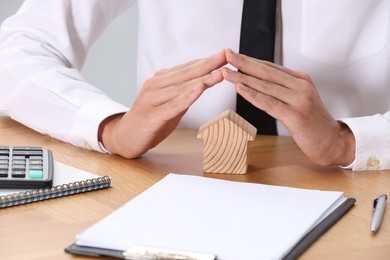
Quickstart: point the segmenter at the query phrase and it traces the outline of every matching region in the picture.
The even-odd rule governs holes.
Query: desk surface
[[[202,166],[202,140],[196,139],[196,131],[178,130],[162,143],[139,159],[128,160],[115,155],[102,154],[78,148],[35,132],[4,116],[0,116],[0,145],[31,145],[42,146],[53,150],[55,160],[101,175],[110,175],[113,180],[112,188],[8,208],[0,209],[0,237],[1,259],[92,259],[88,257],[73,256],[64,252],[64,248],[74,242],[75,236],[86,228],[98,221],[149,187],[170,172],[198,175],[203,175]],[[382,225],[375,236],[371,235],[370,228],[372,213],[372,200],[380,193],[390,193],[390,171],[354,172],[333,167],[323,167],[313,164],[297,147],[292,138],[284,137],[258,136],[255,142],[250,142],[249,161],[249,169],[247,175],[203,174],[206,176],[230,180],[315,189],[344,191],[347,196],[357,198],[356,206],[305,252],[300,259],[390,259],[390,204],[385,214]]]

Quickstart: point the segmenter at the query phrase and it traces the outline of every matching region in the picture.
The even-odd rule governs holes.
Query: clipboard
[[[242,259],[267,258],[295,259],[302,253],[346,213],[352,208],[356,201],[354,198],[344,198],[342,192],[308,190],[267,185],[226,181],[203,177],[174,174],[169,175],[104,219],[77,236],[76,242],[64,249],[69,253],[93,256],[107,256],[125,259],[222,259],[226,260],[237,259],[238,254],[244,254]],[[257,193],[270,196],[265,197],[265,202],[258,203],[260,208],[275,202],[279,198],[271,196],[280,193],[282,197],[289,196],[293,202],[295,195],[297,199],[306,198],[307,203],[314,202],[312,212],[296,212],[297,216],[306,216],[305,221],[309,219],[313,223],[307,223],[299,219],[295,221],[294,225],[299,226],[292,235],[291,231],[275,230],[276,235],[284,236],[288,234],[291,238],[286,242],[286,246],[278,248],[263,257],[262,252],[253,248],[258,242],[257,249],[261,243],[261,235],[270,236],[268,233],[258,235],[257,239],[245,233],[234,242],[237,252],[229,252],[230,248],[217,247],[217,243],[208,247],[199,244],[199,237],[189,242],[187,247],[182,247],[177,242],[158,245],[153,243],[157,241],[154,236],[160,236],[161,230],[156,230],[157,234],[145,236],[150,240],[140,240],[140,242],[151,241],[152,244],[146,245],[140,244],[144,251],[138,251],[138,255],[144,258],[137,258],[130,254],[126,254],[135,244],[125,248],[119,249],[112,245],[107,244],[104,239],[90,243],[89,239],[94,239],[97,235],[111,237],[103,231],[113,227],[113,233],[117,233],[119,237],[124,236],[118,233],[119,228],[111,226],[122,218],[132,220],[129,212],[136,214],[140,213],[132,211],[133,207],[138,210],[144,206],[148,208],[157,204],[171,203],[171,201],[164,201],[163,193],[178,187],[178,191],[172,191],[170,198],[184,199],[188,199],[184,193],[189,193],[191,197],[197,190],[208,195],[213,194],[221,195],[222,200],[217,202],[238,205],[243,202],[245,206],[240,210],[248,210],[245,214],[257,214],[256,203],[259,198],[249,198],[252,194],[256,195]],[[237,221],[229,226],[223,221],[221,228],[234,229],[245,221],[256,230],[256,223],[261,224],[261,214],[242,221]],[[196,219],[201,215],[216,214],[218,210],[223,210],[222,215],[227,213],[226,207],[222,206],[212,212],[205,211],[201,214],[194,214]],[[238,195],[245,191],[243,195],[237,198],[233,196],[224,200],[224,196],[230,197],[225,193],[235,189]],[[222,232],[214,237],[220,239],[219,243],[227,242]],[[205,237],[215,235],[211,227]],[[131,237],[131,224],[126,228]],[[289,216],[280,216],[288,221]],[[228,200],[237,199],[236,204]],[[195,197],[195,202],[203,199]],[[175,258],[166,258],[174,254]],[[255,223],[251,220],[259,218]],[[181,198],[176,196],[182,194]],[[272,217],[272,213],[268,215]]]

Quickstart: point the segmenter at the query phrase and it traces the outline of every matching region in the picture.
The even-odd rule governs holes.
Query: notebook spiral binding
[[[43,188],[32,190],[25,191],[14,194],[4,195],[6,196],[0,196],[0,208],[8,207],[49,199],[80,193],[109,187],[111,184],[111,178],[108,176],[104,176],[96,178],[80,181],[64,184],[59,185],[48,188]]]

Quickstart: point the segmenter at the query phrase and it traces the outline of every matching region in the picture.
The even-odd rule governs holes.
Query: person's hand
[[[303,73],[297,72],[275,64],[235,53],[229,49],[225,49],[227,62],[237,68],[240,72],[234,71],[227,68],[223,68],[222,73],[225,79],[235,84],[237,92],[247,100],[258,108],[263,110],[281,122],[289,131],[297,144],[308,157],[315,162],[321,165],[348,165],[353,162],[355,154],[355,142],[353,134],[347,126],[335,120],[328,111],[321,100],[316,90],[310,77]]]
[[[169,135],[174,130],[185,113],[188,109],[201,95],[205,90],[222,81],[223,79],[220,69],[226,62],[224,51],[221,51],[210,57],[193,61],[157,72],[154,76],[146,81],[131,109],[127,113],[113,116],[103,121],[99,129],[99,138],[107,150],[112,153],[119,154],[127,158],[133,158],[138,157],[156,145]]]

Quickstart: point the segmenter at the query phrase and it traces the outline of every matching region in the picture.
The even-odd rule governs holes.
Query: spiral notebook
[[[54,162],[54,173],[53,186],[50,188],[45,188],[29,190],[13,189],[0,189],[0,208],[2,208],[30,203],[50,199],[57,198],[74,194],[102,189],[111,186],[111,180],[109,176],[101,176],[78,169],[59,162]]]

